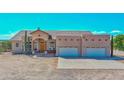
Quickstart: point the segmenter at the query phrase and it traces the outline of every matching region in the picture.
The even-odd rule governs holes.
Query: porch
[[[51,44],[48,39],[47,41],[41,38],[38,38],[32,41],[32,54],[38,56],[55,56],[56,50],[56,49],[52,47],[48,47],[52,45]]]

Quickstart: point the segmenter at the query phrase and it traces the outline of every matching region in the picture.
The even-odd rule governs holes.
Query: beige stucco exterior
[[[110,54],[111,50],[111,46],[110,35],[86,35],[82,37],[82,48],[83,54],[81,54],[85,56],[86,52],[86,48],[105,48],[106,50],[106,56],[110,56],[111,52]]]
[[[61,33],[59,34],[57,33],[55,37],[55,34],[53,39],[52,36],[52,35],[44,31],[38,30],[35,31],[31,32],[29,36],[27,36],[31,38],[30,39],[32,51],[33,53],[36,49],[36,47],[34,49],[34,44],[36,44],[36,45],[41,48],[38,48],[37,50],[39,49],[40,51],[43,47],[44,49],[43,53],[44,52],[52,53],[49,51],[54,51],[55,55],[58,56],[59,56],[59,49],[62,48],[67,48],[65,47],[72,48],[77,48],[78,52],[78,55],[79,57],[84,56],[85,58],[86,53],[86,49],[89,48],[105,48],[105,53],[106,57],[109,57],[111,54],[111,44],[110,35],[95,35],[89,32],[88,31],[88,35],[87,33],[79,34],[73,34],[76,32],[72,32],[70,33],[72,34],[67,34],[71,32],[66,33],[67,32],[62,32],[62,35]],[[21,40],[12,40],[12,52],[15,53],[23,53],[24,47],[24,35],[22,35]],[[19,43],[19,47],[16,47],[16,43]],[[64,33],[66,34],[63,34]]]
[[[78,48],[79,57],[80,56],[85,56],[86,52],[86,48],[105,48],[106,50],[106,56],[110,56],[111,52],[111,45],[110,36],[108,35],[85,35],[81,36],[57,36],[56,39],[56,52],[57,50],[56,54],[58,57],[59,48],[64,47],[71,47],[76,48],[74,47]]]
[[[47,33],[43,31],[42,31],[39,30],[35,31],[31,33],[32,39],[31,38],[32,51],[35,51],[33,50],[37,48],[33,46],[35,45],[33,44],[37,43],[38,49],[39,50],[44,51],[46,50],[47,46],[46,46],[48,39],[49,36],[48,33]],[[39,40],[41,41],[38,41]],[[41,42],[42,42],[42,43],[41,44]],[[42,50],[41,49],[42,47]]]
[[[23,46],[22,41],[12,41],[12,53],[23,53]],[[16,46],[17,42],[19,46],[18,47]]]
[[[79,36],[57,36],[56,39],[56,56],[58,56],[59,50],[59,48],[66,47],[71,47],[78,48],[78,52],[80,57],[81,45],[81,37]]]

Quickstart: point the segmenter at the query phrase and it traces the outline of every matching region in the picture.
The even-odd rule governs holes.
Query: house
[[[55,54],[55,56],[59,56],[68,57],[68,56],[75,57],[110,57],[111,55],[111,44],[110,35],[104,34],[106,35],[97,35],[93,34],[89,31],[43,31],[38,28],[36,31],[29,31],[27,30],[21,31],[14,36],[11,40],[12,44],[12,52],[15,53],[24,53],[26,50],[25,43],[28,38],[28,44],[29,44],[28,48],[31,52],[35,54],[36,53]],[[27,35],[27,37],[25,40],[25,35]]]

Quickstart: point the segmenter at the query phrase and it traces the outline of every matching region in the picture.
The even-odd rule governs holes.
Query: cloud
[[[109,33],[121,33],[121,31],[119,30],[113,30]]]
[[[105,34],[107,32],[105,31],[93,31],[94,34]]]
[[[110,31],[106,32],[108,31],[93,31],[94,34],[107,34],[114,35],[123,34],[123,31],[119,30],[114,30]]]
[[[13,33],[9,34],[0,34],[0,40],[6,40],[11,38],[17,33]]]

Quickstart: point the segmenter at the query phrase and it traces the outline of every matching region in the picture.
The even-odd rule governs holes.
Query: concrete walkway
[[[119,58],[112,58],[110,59],[111,58],[105,59],[86,59],[80,58],[82,59],[78,58],[80,59],[76,58],[77,59],[66,58],[58,58],[58,64],[57,68],[60,69],[124,69],[124,63],[119,62]]]

